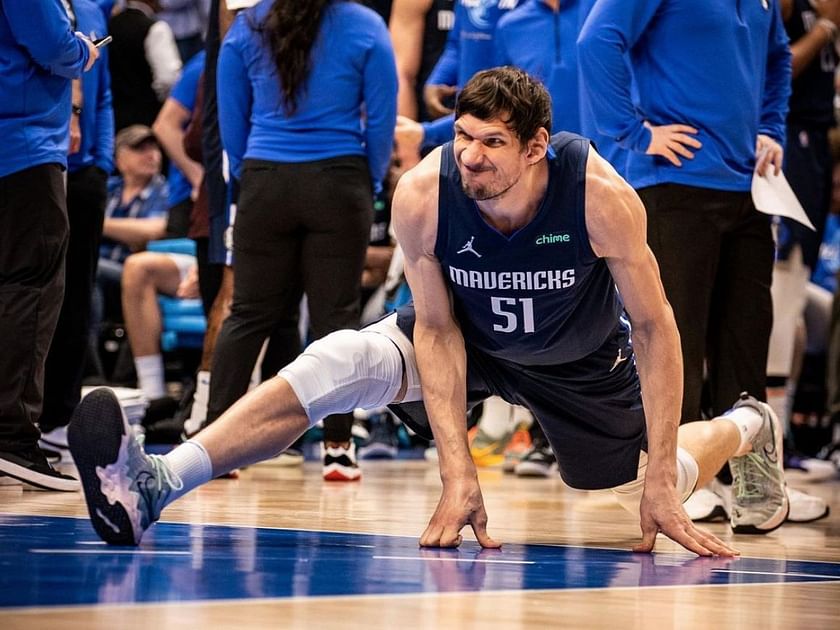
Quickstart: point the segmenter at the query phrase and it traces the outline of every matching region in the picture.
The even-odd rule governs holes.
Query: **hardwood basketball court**
[[[414,460],[363,462],[363,480],[358,483],[323,483],[318,461],[291,469],[259,464],[243,472],[239,480],[215,480],[167,508],[160,523],[151,528],[138,549],[102,545],[88,523],[82,494],[23,491],[20,486],[0,487],[0,625],[4,630],[84,628],[401,628],[703,628],[840,628],[840,517],[835,513],[811,525],[786,525],[768,536],[734,536],[724,522],[704,525],[742,551],[738,560],[696,558],[660,536],[654,555],[629,553],[638,536],[638,527],[607,492],[590,493],[571,490],[558,479],[521,479],[490,468],[480,470],[491,535],[504,543],[502,551],[481,551],[467,529],[461,550],[421,550],[416,543],[437,502],[440,486],[436,465]],[[823,484],[796,484],[838,506],[840,479]]]

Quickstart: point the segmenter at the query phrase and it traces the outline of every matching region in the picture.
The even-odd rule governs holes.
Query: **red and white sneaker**
[[[350,441],[349,443],[328,446],[322,442],[323,478],[328,481],[358,481],[361,477],[361,471],[358,466],[356,455],[356,448],[354,442]]]

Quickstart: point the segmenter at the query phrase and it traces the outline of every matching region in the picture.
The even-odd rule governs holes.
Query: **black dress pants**
[[[307,163],[287,164],[246,159],[241,180],[241,189],[234,227],[234,292],[231,313],[222,326],[213,358],[208,421],[213,421],[247,391],[251,371],[264,340],[269,336],[289,339],[281,348],[274,347],[273,356],[279,365],[286,365],[296,358],[300,351],[297,327],[300,298],[307,294],[310,319],[310,336],[313,341],[339,329],[357,328],[359,323],[360,283],[373,212],[370,178],[366,160],[355,155]],[[352,413],[326,418],[324,440],[338,442],[350,440]]]
[[[701,419],[701,410],[713,417],[729,409],[743,390],[761,400],[765,400],[767,354],[772,323],[772,303],[770,288],[774,258],[774,245],[770,227],[770,218],[755,209],[749,192],[732,192],[672,184],[663,184],[638,190],[648,216],[648,242],[658,262],[666,295],[673,309],[681,340],[684,368],[683,422]],[[705,409],[701,401],[704,381],[704,361],[708,386],[708,404]]]
[[[64,267],[68,233],[65,186],[61,166],[57,164],[43,164],[0,177],[0,451],[17,452],[32,449],[37,443],[39,432],[34,423],[41,416],[44,382],[44,366],[61,308],[64,289]]]
[[[107,174],[99,167],[92,166],[67,174],[67,209],[70,231],[66,257],[64,298],[57,326],[46,362],[43,410],[39,424],[43,433],[68,424],[73,411],[79,402],[89,336],[91,300],[102,232],[107,192]]]

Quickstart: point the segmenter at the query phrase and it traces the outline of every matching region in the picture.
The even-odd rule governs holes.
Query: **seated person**
[[[97,269],[93,324],[98,326],[106,315],[106,306],[119,305],[119,289],[125,260],[131,252],[144,249],[148,241],[162,238],[166,233],[168,188],[165,178],[160,174],[162,157],[160,148],[151,129],[141,125],[132,125],[120,131],[115,138],[115,163],[119,174],[109,180],[102,241]],[[107,314],[114,315],[114,309],[109,307]]]
[[[122,306],[126,332],[134,360],[139,387],[149,400],[162,399],[166,394],[163,359],[160,344],[162,328],[162,319],[157,300],[158,294],[183,298],[195,298],[199,297],[197,266],[193,255],[147,251],[130,255],[125,261],[122,277]]]

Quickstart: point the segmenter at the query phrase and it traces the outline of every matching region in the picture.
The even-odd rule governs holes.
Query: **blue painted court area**
[[[502,550],[483,550],[470,541],[457,550],[418,549],[417,538],[242,527],[158,523],[146,534],[141,548],[109,547],[99,541],[86,519],[0,515],[0,607],[44,606],[78,604],[185,601],[232,599],[403,594],[507,590],[642,587],[703,584],[720,585],[768,583],[840,581],[840,563],[829,563],[745,558],[739,559],[691,558],[682,554],[634,554],[626,551],[559,546],[506,544]]]

